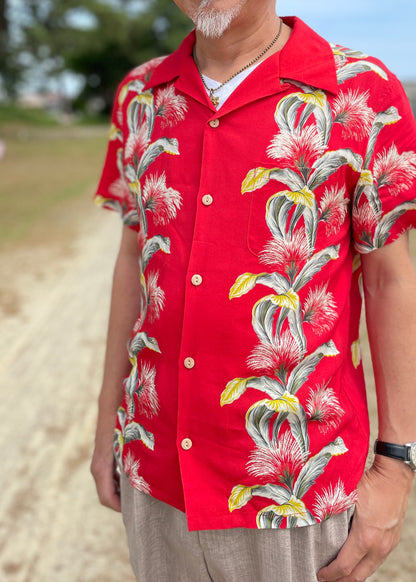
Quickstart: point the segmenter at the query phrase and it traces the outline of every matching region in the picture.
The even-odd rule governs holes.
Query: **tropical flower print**
[[[149,495],[151,490],[149,485],[139,474],[140,464],[140,460],[134,458],[133,454],[129,451],[126,456],[124,463],[124,470],[129,479],[132,486],[138,490]]]
[[[405,152],[400,155],[397,150],[396,146],[393,144],[389,150],[378,154],[374,162],[373,171],[374,176],[378,189],[383,187],[388,188],[391,195],[396,196],[401,192],[410,189],[416,177],[416,152]]]
[[[345,186],[338,188],[333,186],[325,189],[325,192],[319,204],[320,212],[320,220],[326,223],[326,234],[330,236],[336,233],[344,222],[348,211],[349,200],[346,196],[346,190]]]
[[[159,319],[161,313],[164,307],[165,303],[165,294],[163,290],[158,286],[157,281],[158,283],[159,272],[149,272],[147,279],[145,281],[145,285],[144,292],[147,299],[147,316],[151,322]]]
[[[356,173],[357,186],[352,204],[352,214],[358,251],[367,252],[385,243],[398,216],[410,207],[415,207],[415,201],[402,203],[393,211],[383,212],[379,190],[389,188],[393,195],[409,187],[416,174],[416,154],[412,152],[399,153],[394,144],[389,150],[375,155],[375,145],[383,128],[401,119],[395,107],[376,113],[369,105],[370,93],[358,89],[342,91],[330,103],[325,92],[295,82],[299,90],[279,100],[274,117],[278,130],[267,149],[267,154],[277,165],[273,168],[257,167],[250,170],[242,183],[242,194],[256,191],[275,181],[277,190],[268,199],[265,210],[265,220],[271,236],[259,256],[259,262],[269,268],[268,272],[240,274],[231,288],[229,298],[234,301],[260,285],[266,292],[252,307],[252,325],[258,339],[247,359],[248,368],[258,375],[230,380],[221,395],[221,406],[232,404],[249,389],[259,391],[262,395],[246,412],[245,427],[255,445],[245,465],[249,478],[258,480],[255,485],[235,484],[229,498],[229,510],[234,511],[248,504],[254,496],[265,498],[265,507],[258,512],[256,522],[258,528],[295,527],[317,523],[355,503],[356,491],[346,495],[343,481],[316,494],[314,503],[306,507],[304,498],[333,458],[348,453],[348,445],[337,433],[345,413],[329,377],[311,389],[311,376],[324,358],[337,358],[339,351],[332,340],[319,344],[319,337],[329,334],[338,316],[335,298],[328,288],[329,283],[312,285],[314,278],[339,258],[339,245],[328,242],[327,248],[316,248],[318,228],[324,228],[329,241],[345,224],[351,209],[345,186],[336,174],[347,165]],[[339,85],[356,76],[370,71],[387,80],[386,72],[359,52],[333,46]],[[329,148],[331,135],[336,127],[350,143],[367,143],[367,150],[364,157],[352,148],[333,150]],[[312,428],[335,439],[315,454],[311,455],[309,434]],[[352,356],[355,367],[359,364],[358,346],[352,345]],[[319,347],[310,350],[308,337],[313,339]],[[330,176],[334,177],[331,186],[324,186]]]
[[[334,122],[343,125],[343,137],[350,138],[360,139],[369,134],[374,119],[375,113],[368,105],[369,93],[368,91],[361,93],[357,90],[350,90],[346,93],[340,92],[339,96],[333,101],[332,109],[334,116]]]
[[[410,188],[416,175],[416,152],[405,152],[399,154],[394,142],[388,152],[384,151],[375,155],[375,148],[378,137],[385,127],[397,123],[401,118],[396,107],[390,107],[385,111],[376,113],[370,132],[367,150],[361,170],[360,178],[354,194],[353,211],[353,220],[356,249],[360,252],[364,253],[383,246],[388,239],[391,229],[399,217],[408,210],[416,209],[416,200],[407,201],[397,205],[393,210],[383,213],[381,195],[384,189],[389,189],[390,194],[396,195]]]
[[[308,322],[311,326],[317,335],[321,335],[325,332],[331,329],[332,324],[337,318],[336,304],[333,298],[332,293],[327,291],[328,283],[312,289],[310,289],[304,303],[302,312],[303,318],[303,322]]]
[[[172,188],[166,187],[166,176],[163,172],[160,176],[151,175],[147,177],[143,186],[142,196],[144,208],[151,211],[154,215],[154,224],[167,224],[176,217],[177,213],[181,206],[182,202],[180,193]]]
[[[315,390],[311,390],[310,396],[306,404],[306,408],[307,416],[310,421],[316,421],[320,423],[319,430],[324,433],[336,429],[339,425],[344,412],[336,395],[333,389],[324,384],[320,386],[317,386]]]
[[[120,176],[109,186],[109,192],[125,201],[125,205],[111,199],[98,198],[98,202],[105,206],[115,208],[120,211],[126,224],[133,225],[139,228],[138,240],[141,247],[140,264],[141,277],[140,282],[141,312],[128,347],[131,369],[130,375],[125,381],[125,406],[118,409],[118,425],[114,437],[114,451],[117,462],[124,470],[135,487],[146,493],[150,493],[150,485],[139,475],[140,461],[128,452],[123,456],[124,444],[140,440],[146,448],[153,450],[155,445],[154,435],[134,419],[139,415],[149,419],[158,414],[160,406],[156,388],[156,367],[142,359],[142,352],[146,350],[161,353],[157,339],[149,336],[143,329],[146,319],[152,322],[161,317],[165,304],[165,293],[158,283],[159,272],[148,270],[149,263],[156,252],[170,253],[170,239],[161,235],[148,236],[148,220],[152,220],[154,225],[166,225],[176,218],[182,206],[182,195],[168,184],[165,173],[149,173],[150,165],[161,155],[179,156],[179,146],[176,139],[164,137],[152,141],[153,130],[158,119],[162,128],[171,128],[184,119],[187,109],[186,98],[176,94],[173,85],[162,87],[154,95],[152,90],[143,90],[148,76],[161,59],[155,59],[134,71],[130,76],[131,80],[124,84],[118,95],[118,108],[114,116],[109,138],[121,144],[117,152],[117,165]],[[124,125],[123,110],[126,116]]]
[[[259,446],[254,449],[250,456],[250,459],[247,465],[247,469],[250,474],[266,483],[271,480],[276,482],[280,482],[289,486],[293,486],[295,478],[299,473],[303,465],[303,455],[298,443],[290,431],[286,431],[281,436],[278,443],[269,447]]]
[[[170,126],[184,120],[187,107],[186,101],[183,96],[175,94],[175,90],[173,85],[168,85],[168,86],[159,90],[157,94],[155,103],[157,115],[162,118],[162,127]]]
[[[301,357],[301,351],[297,342],[293,337],[288,330],[284,330],[276,342],[276,338],[271,342],[264,341],[255,346],[247,361],[248,367],[255,371],[261,372],[272,375],[286,377],[288,372],[292,370],[299,364]]]
[[[330,486],[326,489],[324,489],[322,494],[316,496],[316,500],[314,504],[314,512],[319,522],[324,521],[330,517],[346,510],[357,501],[357,492],[355,491],[348,495],[345,493],[345,489],[342,482],[340,480],[334,487]]]

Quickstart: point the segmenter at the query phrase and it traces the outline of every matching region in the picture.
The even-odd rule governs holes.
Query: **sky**
[[[342,0],[337,2],[333,0],[276,0],[276,10],[279,15],[295,15],[301,18],[318,33],[329,41],[344,45],[349,48],[356,49],[378,58],[403,81],[416,81],[416,0],[351,0]],[[77,95],[82,85],[81,79],[71,74],[59,78],[59,88],[69,95]],[[10,6],[16,12],[25,0],[9,0]],[[36,86],[36,74],[34,79],[28,79],[27,90],[33,90]],[[136,4],[139,8],[142,0],[136,0]],[[83,26],[82,17],[77,24]]]
[[[416,0],[345,0],[340,1],[330,0],[277,0],[276,5],[278,16],[291,15],[297,15],[322,36],[328,40],[361,51],[378,58],[403,81],[416,80]]]

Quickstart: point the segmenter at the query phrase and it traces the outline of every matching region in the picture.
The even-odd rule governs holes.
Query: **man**
[[[409,256],[406,233],[416,220],[416,125],[399,82],[381,63],[361,53],[327,43],[296,18],[278,19],[273,0],[174,0],[197,27],[173,55],[146,63],[128,75],[117,93],[108,155],[97,195],[100,204],[121,211],[125,224],[115,270],[104,378],[92,468],[101,502],[118,511],[121,507],[113,472],[113,426],[117,415],[114,451],[121,474],[121,499],[133,568],[138,580],[227,581],[297,580],[363,581],[373,573],[398,541],[416,466],[416,396],[413,383],[416,354],[416,279]],[[365,295],[367,320],[377,387],[379,418],[379,443],[373,466],[364,473],[369,438],[368,419],[358,337],[361,294]]]

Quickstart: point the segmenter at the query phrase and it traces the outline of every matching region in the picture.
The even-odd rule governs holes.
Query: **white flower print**
[[[247,361],[248,366],[254,370],[273,375],[287,374],[291,370],[299,363],[302,355],[298,342],[293,337],[289,331],[285,330],[281,335],[278,342],[273,344],[269,343],[261,343],[255,346]]]
[[[120,177],[113,182],[110,186],[108,191],[117,199],[122,200],[131,196],[130,190],[124,179]]]
[[[339,189],[333,185],[332,187],[326,188],[319,205],[320,211],[320,220],[326,222],[326,234],[330,236],[338,232],[344,222],[348,209],[349,199],[345,197],[347,187],[343,186]]]
[[[301,172],[306,168],[312,167],[313,163],[324,151],[319,133],[316,126],[312,125],[303,128],[301,131],[294,133],[283,131],[274,136],[272,142],[267,151],[269,157],[283,162],[282,166],[291,166],[295,165]]]
[[[322,494],[316,496],[316,500],[313,507],[314,513],[319,521],[321,522],[327,519],[332,515],[338,514],[346,510],[357,501],[357,491],[354,491],[348,495],[346,494],[344,485],[340,479],[334,487],[330,486],[326,489],[324,489]]]
[[[166,176],[164,172],[160,175],[151,175],[147,177],[143,187],[142,197],[144,208],[151,211],[154,215],[154,223],[165,225],[169,223],[172,219],[176,218],[177,212],[180,208],[182,203],[182,199],[180,193],[172,188],[168,188],[166,184]]]
[[[332,293],[327,291],[328,283],[327,283],[310,290],[303,306],[303,321],[311,324],[311,325],[315,332],[319,335],[330,329],[332,324],[337,319],[336,305]]]
[[[159,318],[160,314],[163,309],[165,301],[165,294],[163,290],[157,285],[159,274],[159,272],[151,272],[147,275],[146,282],[146,287],[148,307],[148,316],[150,321],[152,322]]]
[[[309,258],[310,250],[307,238],[304,231],[300,230],[295,232],[291,239],[274,238],[268,242],[263,250],[260,254],[260,261],[265,264],[271,266],[281,268],[293,279],[297,272],[301,269],[303,265]]]
[[[306,404],[306,408],[307,414],[310,420],[319,422],[319,429],[324,434],[338,427],[344,412],[336,395],[333,389],[324,384],[311,391],[310,396]]]
[[[416,176],[416,153],[412,151],[404,152],[400,155],[394,143],[387,152],[386,150],[378,154],[374,162],[373,171],[374,177],[379,188],[384,187],[388,187],[391,195],[397,196],[401,192],[410,189]]]
[[[254,449],[250,455],[250,459],[247,465],[247,469],[250,474],[256,477],[262,478],[267,482],[282,482],[293,481],[303,465],[303,457],[302,452],[296,440],[293,436],[290,431],[285,431],[279,438],[277,444],[269,447],[263,447],[259,446]]]
[[[360,240],[367,240],[372,241],[374,231],[380,219],[380,214],[376,212],[370,203],[366,202],[358,208],[353,207],[353,215],[354,229],[359,235]]]
[[[135,156],[138,160],[142,156],[149,144],[149,138],[147,124],[144,120],[142,124],[141,124],[137,133],[129,133],[124,149],[124,157],[125,163],[129,161]]]
[[[149,484],[138,473],[140,466],[140,462],[137,458],[136,461],[131,451],[129,451],[126,456],[124,460],[124,470],[129,479],[130,482],[133,487],[144,493],[149,494],[151,490]]]
[[[162,117],[162,127],[174,125],[185,118],[185,114],[187,110],[187,105],[184,97],[175,93],[175,89],[172,83],[171,85],[159,90],[155,99],[155,103],[156,115]]]
[[[159,408],[159,402],[155,386],[156,369],[147,362],[141,362],[141,367],[138,379],[136,392],[138,397],[138,404],[137,409],[139,413],[143,413],[149,418],[157,415]]]
[[[155,58],[140,65],[134,69],[131,74],[135,77],[143,77],[145,81],[147,81],[150,73],[155,69],[165,60],[166,56],[155,57]]]
[[[360,139],[369,134],[375,117],[375,112],[368,106],[369,92],[361,92],[358,90],[350,90],[346,93],[341,92],[333,103],[334,123],[340,123],[343,127],[343,137]]]

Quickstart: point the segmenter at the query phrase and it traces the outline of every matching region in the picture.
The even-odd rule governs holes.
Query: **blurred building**
[[[19,104],[24,107],[36,109],[43,109],[52,113],[60,114],[62,113],[66,113],[71,110],[71,102],[69,98],[57,92],[44,92],[40,93],[26,93],[19,97]]]

